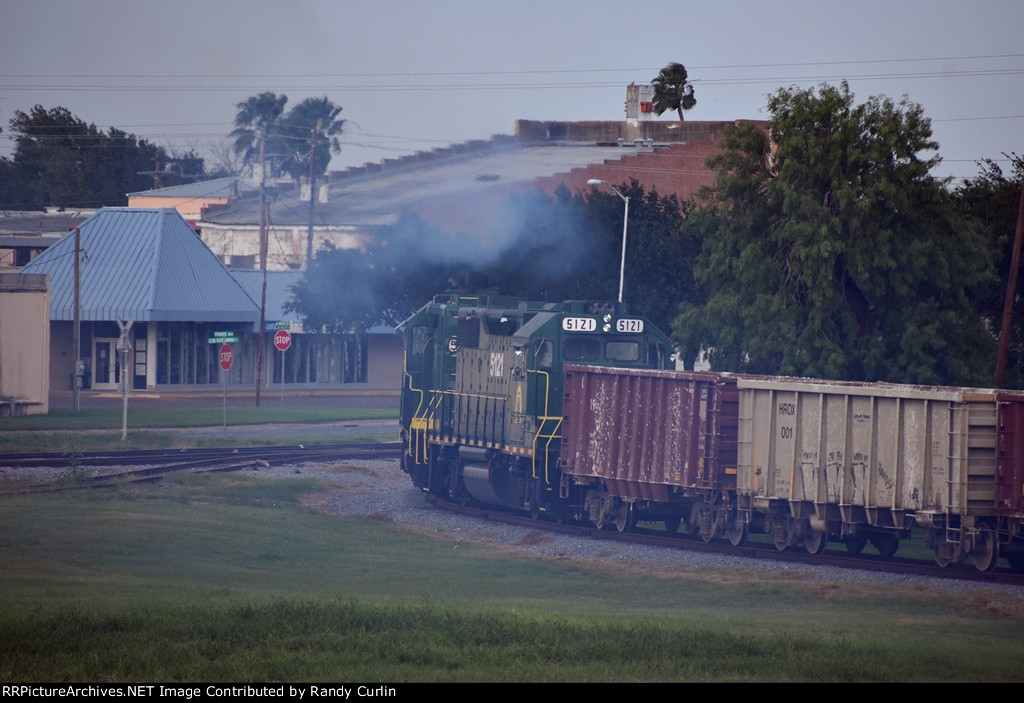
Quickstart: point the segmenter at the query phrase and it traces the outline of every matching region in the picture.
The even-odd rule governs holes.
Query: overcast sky
[[[487,0],[297,0],[270,2],[259,0],[0,0],[0,123],[5,133],[16,110],[60,106],[101,127],[116,126],[170,148],[204,152],[227,141],[238,102],[266,90],[287,94],[290,106],[309,96],[326,96],[341,107],[347,121],[342,153],[331,162],[335,169],[472,139],[512,133],[516,118],[547,120],[620,120],[628,82],[649,82],[667,62],[685,63],[698,99],[687,120],[765,119],[765,96],[781,86],[810,86],[847,79],[859,102],[872,95],[907,96],[930,116],[943,160],[939,175],[976,176],[976,160],[1024,150],[1024,3],[1020,0],[942,0],[831,2],[824,0],[727,1],[653,0],[631,4],[601,0],[522,0],[498,3]],[[0,156],[11,156],[10,142],[0,138]]]

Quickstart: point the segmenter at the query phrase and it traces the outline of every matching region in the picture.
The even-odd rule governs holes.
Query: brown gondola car
[[[996,391],[996,398],[998,406],[997,430],[996,477],[994,492],[994,503],[999,545],[1002,553],[1016,571],[1024,571],[1024,391]]]
[[[745,539],[748,523],[738,520],[734,501],[736,476],[738,399],[735,377],[710,373],[566,366],[562,454],[560,462],[565,480],[572,482],[571,489],[583,493],[575,503],[584,506],[584,515],[598,526],[613,523],[622,531],[638,520],[661,521],[673,532],[683,523],[707,540],[722,536],[738,545]]]

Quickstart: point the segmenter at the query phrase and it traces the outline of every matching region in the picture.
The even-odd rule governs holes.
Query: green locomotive
[[[543,510],[561,518],[574,509],[571,487],[559,472],[565,364],[664,369],[672,368],[670,339],[644,318],[629,314],[622,303],[578,301],[538,302],[497,295],[453,292],[437,296],[405,322],[405,369],[400,418],[403,452],[402,466],[416,486],[450,500],[482,503],[529,510],[535,517]]]

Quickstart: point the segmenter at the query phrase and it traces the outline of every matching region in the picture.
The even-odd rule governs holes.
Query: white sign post
[[[130,316],[126,324],[118,315],[117,322],[120,329],[120,336],[116,346],[121,355],[120,372],[123,399],[122,418],[122,441],[127,441],[127,418],[129,366],[132,362],[131,356],[132,348],[129,335],[135,318]]]

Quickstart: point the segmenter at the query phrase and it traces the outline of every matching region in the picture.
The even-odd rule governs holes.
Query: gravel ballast
[[[884,585],[926,586],[946,591],[991,590],[1024,606],[1024,588],[957,580],[872,572],[826,566],[817,566],[686,551],[584,538],[483,520],[436,508],[428,503],[424,494],[413,486],[395,460],[364,460],[352,465],[314,465],[262,468],[257,473],[262,476],[313,477],[334,485],[314,502],[316,508],[329,514],[348,515],[414,526],[455,542],[479,542],[527,556],[615,563],[624,566],[634,566],[640,571],[692,571],[706,569],[751,570],[823,581],[862,581]]]

